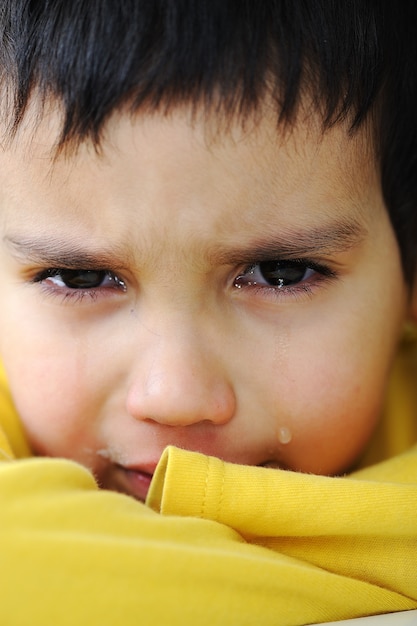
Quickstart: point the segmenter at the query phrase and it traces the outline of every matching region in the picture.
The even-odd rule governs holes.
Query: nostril
[[[236,408],[236,401],[233,389],[226,381],[198,380],[194,379],[193,384],[185,384],[185,380],[177,377],[169,379],[154,375],[148,381],[152,381],[151,385],[141,384],[140,380],[135,382],[129,391],[126,403],[128,413],[137,420],[181,427],[203,422],[208,422],[219,425],[227,423],[234,416]]]

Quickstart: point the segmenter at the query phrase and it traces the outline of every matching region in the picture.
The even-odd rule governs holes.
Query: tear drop
[[[284,426],[285,427],[280,427],[278,431],[278,439],[281,444],[286,444],[290,443],[292,439],[292,435],[289,429],[288,428]]]

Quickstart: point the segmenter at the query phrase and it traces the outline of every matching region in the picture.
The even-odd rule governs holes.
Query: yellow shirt
[[[149,625],[300,625],[417,608],[417,446],[386,461],[339,479],[224,463],[218,459],[173,448],[166,449],[153,480],[146,506],[124,495],[99,490],[90,472],[75,463],[59,459],[32,458],[4,384],[0,398],[1,448],[4,462],[0,464],[0,555],[1,623],[9,625]],[[401,387],[402,399],[396,406],[395,425],[415,437],[414,403],[406,400],[405,389]],[[391,422],[388,415],[377,438],[381,441]],[[407,447],[406,442],[399,439],[389,444],[398,450]],[[394,380],[393,395],[397,394],[404,378],[401,371],[401,381]]]

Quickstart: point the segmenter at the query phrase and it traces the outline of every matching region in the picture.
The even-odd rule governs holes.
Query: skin
[[[14,399],[35,454],[71,458],[92,469],[101,486],[145,499],[152,473],[165,446],[170,444],[216,456],[231,462],[276,467],[321,474],[337,474],[351,467],[368,443],[379,417],[391,364],[409,307],[397,243],[385,209],[375,165],[363,131],[351,138],[341,124],[323,134],[311,119],[284,133],[270,115],[243,130],[238,120],[222,133],[200,118],[191,123],[186,110],[167,116],[115,116],[109,121],[100,155],[87,143],[77,151],[52,159],[60,113],[52,112],[34,132],[29,120],[14,142],[0,153],[0,278],[3,292],[0,313],[0,349]],[[274,279],[278,259],[284,283]]]

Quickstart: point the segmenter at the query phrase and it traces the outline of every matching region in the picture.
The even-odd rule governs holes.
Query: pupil
[[[68,288],[81,289],[96,288],[102,283],[104,276],[104,271],[88,270],[66,270],[61,272],[61,276],[63,281]]]
[[[265,262],[260,264],[260,270],[264,279],[272,285],[280,287],[300,282],[303,278],[305,276],[306,268],[300,264],[275,261]]]

